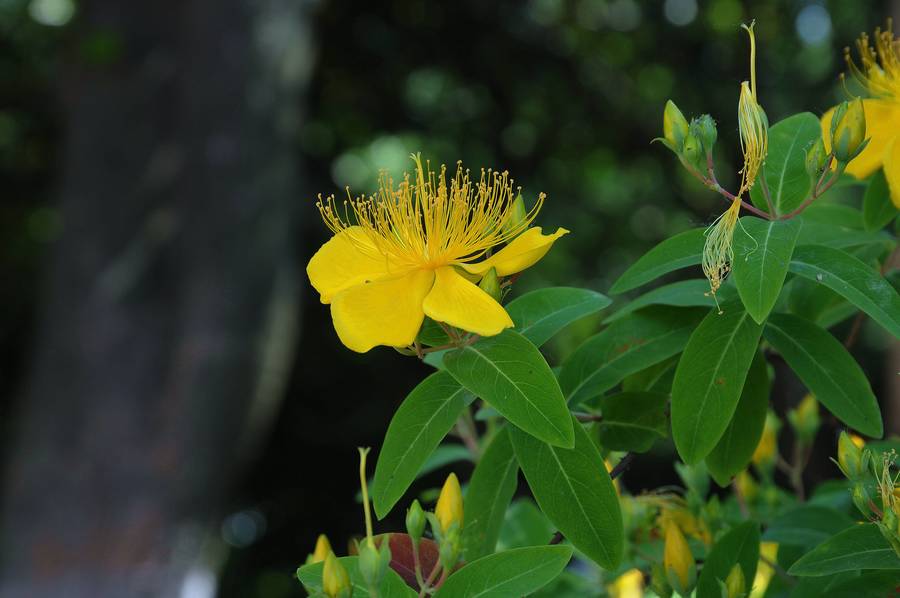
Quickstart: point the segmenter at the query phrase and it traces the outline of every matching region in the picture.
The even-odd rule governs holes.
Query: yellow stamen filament
[[[716,293],[729,273],[734,256],[732,243],[734,230],[738,220],[740,208],[740,199],[735,199],[730,207],[713,222],[707,229],[705,233],[706,238],[702,256],[702,269],[710,284],[710,293],[718,305]]]
[[[876,28],[874,36],[874,40],[870,40],[868,34],[863,33],[857,41],[857,49],[860,56],[861,67],[856,65],[851,56],[849,48],[845,48],[845,59],[852,74],[868,91],[872,96],[884,99],[900,101],[900,40],[895,39],[892,30],[892,19],[887,19],[886,29]],[[874,48],[869,42],[874,41]]]
[[[767,133],[768,123],[765,113],[758,102],[756,90],[756,79],[755,58],[756,54],[755,37],[753,30],[754,22],[749,27],[743,24],[743,28],[749,33],[751,50],[750,55],[750,62],[751,80],[749,86],[746,81],[742,83],[739,100],[738,117],[740,141],[744,159],[744,163],[741,170],[742,178],[741,186],[737,194],[738,197],[752,188],[766,157],[768,149],[768,140]]]
[[[362,228],[370,245],[359,243],[361,251],[371,253],[371,246],[391,265],[400,269],[418,267],[437,268],[448,264],[473,261],[481,257],[492,247],[510,241],[526,229],[540,210],[545,196],[541,193],[534,205],[521,221],[512,222],[514,201],[518,192],[507,172],[482,171],[478,182],[473,181],[468,170],[463,169],[460,162],[448,187],[445,165],[436,174],[427,163],[424,168],[419,154],[412,156],[416,165],[415,180],[411,181],[408,173],[396,188],[390,175],[382,170],[379,176],[379,188],[375,196],[348,197],[340,210],[334,197],[319,198],[317,205],[325,223],[336,234],[354,225]]]

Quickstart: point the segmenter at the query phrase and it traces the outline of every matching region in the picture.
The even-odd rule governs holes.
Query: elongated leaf
[[[818,545],[838,533],[855,525],[854,521],[844,513],[835,509],[827,507],[807,504],[790,510],[780,515],[773,520],[763,535],[764,541],[777,542],[781,544],[797,545],[805,547]]]
[[[735,256],[732,264],[733,274],[737,288],[746,310],[757,323],[763,322],[775,304],[784,283],[796,240],[800,230],[800,222],[796,220],[766,220],[748,216],[740,219],[740,225],[735,229],[734,236]]]
[[[762,329],[737,302],[722,305],[723,313],[711,310],[691,336],[676,369],[672,390],[671,409],[672,433],[678,453],[687,464],[694,464],[710,453],[724,433],[735,411]]]
[[[707,311],[700,308],[674,308],[658,306],[652,306],[613,323],[600,333],[588,339],[564,363],[560,373],[560,384],[570,405],[575,406],[612,388],[628,375],[640,371],[681,351],[694,328]]]
[[[464,501],[465,525],[463,529],[463,554],[465,559],[470,561],[492,553],[495,549],[506,511],[517,487],[518,465],[509,436],[508,427],[504,427],[493,438],[480,459],[473,473],[466,491]]]
[[[756,573],[757,563],[759,559],[760,534],[757,522],[747,521],[731,529],[717,541],[706,559],[697,584],[697,598],[721,598],[721,593],[719,581],[724,581],[735,564],[739,564],[746,580],[754,580]]]
[[[830,288],[864,311],[874,320],[896,337],[900,337],[900,297],[895,289],[876,271],[861,261],[843,251],[828,247],[816,245],[796,246],[789,270],[803,277],[820,283]]]
[[[515,299],[505,307],[514,322],[518,331],[535,345],[540,346],[569,324],[581,318],[597,312],[608,306],[612,302],[609,298],[599,293],[587,289],[560,287],[535,290]]]
[[[387,569],[379,588],[379,596],[386,598],[414,598],[418,595],[404,582],[398,574],[391,569]],[[302,566],[297,570],[296,575],[300,582],[312,593],[323,593],[322,578],[324,563],[320,562]],[[358,562],[360,557],[354,556],[347,556],[338,559],[350,576],[354,596],[369,596],[369,590],[359,570]]]
[[[789,570],[790,575],[803,576],[819,576],[859,569],[881,569],[900,570],[900,560],[874,523],[854,525],[833,536],[796,561]]]
[[[481,339],[475,344],[445,354],[444,365],[447,371],[461,384],[488,403],[513,424],[544,441],[559,446],[573,447],[572,420],[555,376],[537,348],[518,332],[507,330],[497,336]]]
[[[551,523],[530,498],[521,498],[515,500],[508,509],[498,542],[497,550],[505,550],[527,546],[546,545],[553,535],[554,529]]]
[[[552,446],[514,428],[510,430],[516,457],[541,510],[577,549],[606,569],[614,569],[621,562],[624,548],[624,528],[617,495],[600,453],[581,425],[575,423],[575,448],[567,449]]]
[[[879,169],[871,178],[863,198],[863,217],[866,230],[877,230],[882,228],[898,215],[898,210],[891,200],[890,193],[883,170]]]
[[[805,160],[806,150],[822,135],[819,120],[815,115],[807,112],[793,115],[773,125],[768,131],[768,152],[765,163],[764,175],[776,214],[784,214],[798,207],[811,190],[811,180],[805,169]],[[751,197],[755,206],[767,211],[767,203],[762,193],[762,181],[758,181],[751,191]]]
[[[705,279],[692,279],[668,284],[648,292],[623,306],[617,311],[606,318],[603,323],[609,323],[621,319],[631,313],[650,305],[667,305],[683,307],[697,306],[710,308],[715,306],[715,300],[708,294],[710,289],[709,282]],[[735,288],[729,285],[722,285],[717,294],[719,301],[727,301],[735,296]]]
[[[773,314],[768,321],[764,333],[766,339],[782,356],[807,387],[832,414],[846,424],[869,436],[880,437],[883,432],[882,418],[877,400],[863,371],[841,343],[825,330],[802,318],[787,314]]]
[[[643,285],[669,272],[686,267],[700,264],[702,251],[704,243],[704,228],[695,228],[678,234],[662,242],[649,251],[623,273],[609,291],[613,294],[619,294]]]
[[[818,594],[816,598],[823,596],[830,598],[897,598],[898,576],[896,572],[890,571],[873,571],[864,573],[858,576],[835,583],[827,588],[827,593]]]
[[[724,433],[714,448],[706,458],[707,469],[712,477],[720,486],[725,487],[733,476],[744,469],[748,465],[762,434],[769,402],[770,381],[766,361],[761,352],[757,352],[752,362],[734,414]]]
[[[425,379],[410,393],[397,410],[388,428],[378,459],[371,489],[371,493],[376,514],[382,519],[403,495],[429,457],[453,426],[470,397],[468,392],[449,375],[443,372],[435,372]]]
[[[502,598],[527,595],[541,588],[559,575],[571,559],[572,549],[567,546],[536,546],[515,549],[483,557],[468,564],[451,575],[436,594],[434,598]]]
[[[625,392],[602,398],[600,402],[602,418],[596,426],[601,446],[606,450],[645,452],[649,450],[655,441],[667,435],[668,421],[666,414],[668,395],[654,392]]]

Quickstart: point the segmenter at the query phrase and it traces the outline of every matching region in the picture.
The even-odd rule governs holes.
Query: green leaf
[[[792,509],[776,517],[770,524],[763,535],[763,540],[783,544],[805,546],[815,546],[825,541],[832,536],[856,524],[851,518],[842,512],[832,508],[815,505],[803,505]]]
[[[773,125],[768,132],[768,152],[763,173],[776,214],[785,214],[798,207],[807,196],[811,188],[811,180],[806,171],[805,164],[806,150],[822,135],[819,120],[814,114],[806,112],[793,115]],[[762,181],[758,181],[751,191],[751,197],[754,204],[761,209],[768,211],[767,203],[762,193]]]
[[[541,346],[567,325],[579,319],[597,312],[608,306],[612,302],[609,298],[597,292],[579,288],[556,287],[535,290],[513,300],[506,306],[506,310],[516,325],[516,329],[535,345]]]
[[[766,360],[761,352],[757,352],[752,362],[735,411],[728,426],[716,445],[706,458],[707,469],[715,481],[722,487],[727,486],[733,476],[744,469],[749,463],[762,435],[769,401],[770,382]]]
[[[410,393],[397,410],[388,428],[378,459],[371,489],[371,493],[376,514],[382,519],[404,494],[432,453],[451,429],[470,398],[467,391],[449,375],[443,372],[436,372],[427,377]]]
[[[800,228],[800,223],[795,220],[766,220],[748,216],[740,219],[734,234],[734,251],[735,255],[732,265],[734,279],[740,296],[747,311],[757,323],[762,323],[774,306],[783,286],[787,273],[790,260]]]
[[[615,569],[622,560],[624,545],[624,528],[617,495],[600,453],[581,425],[575,422],[575,446],[571,449],[560,448],[542,442],[512,427],[511,437],[518,461],[535,498],[542,511],[565,537],[580,551],[606,569]]]
[[[900,297],[895,289],[875,270],[856,258],[841,250],[819,245],[796,246],[790,265],[791,272],[829,287],[865,312],[874,320],[896,337],[900,337]]]
[[[602,418],[596,426],[600,443],[605,450],[644,452],[648,451],[655,441],[667,435],[668,421],[666,414],[668,395],[654,392],[624,392],[600,399]]]
[[[877,400],[863,371],[841,343],[825,330],[802,318],[787,314],[773,314],[768,321],[764,333],[766,339],[784,358],[793,371],[798,375],[805,385],[830,412],[847,425],[873,437],[881,437],[883,430],[882,418]]]
[[[574,442],[571,417],[556,378],[538,349],[518,332],[508,329],[496,336],[480,339],[477,343],[450,352],[444,356],[444,367],[459,383],[487,402],[508,420],[535,437],[558,446],[572,447]]]
[[[622,274],[610,290],[610,294],[619,294],[643,285],[669,272],[686,267],[700,264],[703,247],[705,241],[704,228],[695,228],[678,234],[660,243],[645,254]]]
[[[696,325],[706,313],[706,309],[652,306],[615,322],[598,334],[585,341],[563,364],[560,374],[560,384],[570,405],[575,406],[612,388],[627,376],[673,356],[682,350]]]
[[[425,317],[420,330],[417,336],[417,340],[421,343],[427,346],[442,346],[450,343],[450,339],[440,324],[428,317]]]
[[[799,559],[789,570],[789,574],[799,576],[819,576],[857,569],[900,569],[900,560],[874,523],[855,525],[833,536]]]
[[[498,431],[485,450],[475,468],[465,493],[464,505],[465,521],[462,538],[464,559],[470,561],[494,552],[507,509],[517,487],[518,467],[509,435],[508,426]]]
[[[895,598],[897,594],[898,576],[895,572],[878,571],[880,572],[867,572],[855,577],[841,581],[827,588],[827,593],[818,594],[817,598],[822,595],[831,598]]]
[[[866,230],[880,230],[898,215],[898,210],[891,200],[890,191],[883,170],[879,169],[871,178],[863,198],[863,217]]]
[[[719,580],[724,581],[735,564],[739,564],[749,587],[755,577],[759,553],[760,536],[758,524],[752,521],[747,521],[732,528],[716,542],[705,561],[698,580],[697,589],[697,598],[721,598]]]
[[[710,308],[715,306],[715,300],[708,294],[710,289],[709,282],[705,279],[690,279],[669,284],[650,291],[626,304],[605,319],[603,323],[609,323],[621,319],[631,313],[650,305],[666,305],[684,307],[697,306]],[[719,301],[727,301],[735,296],[735,289],[731,286],[722,286],[717,293]]]
[[[690,337],[676,370],[672,388],[671,415],[673,438],[679,454],[686,464],[695,464],[710,453],[724,433],[735,411],[762,330],[737,301],[722,306],[723,313],[711,310]]]
[[[552,525],[531,499],[527,498],[522,498],[514,501],[507,511],[498,542],[498,550],[506,550],[525,546],[546,545],[553,535],[554,529]]]
[[[483,557],[467,564],[462,568],[449,576],[436,594],[434,598],[504,598],[512,596],[522,596],[532,593],[550,582],[562,572],[572,557],[572,549],[567,546],[537,546],[515,549]]]
[[[418,594],[412,590],[395,571],[388,567],[378,589],[380,598],[415,598]],[[322,578],[324,563],[320,562],[302,566],[297,570],[296,575],[299,580],[310,593],[323,593]],[[359,570],[358,562],[360,557],[354,556],[347,556],[338,559],[347,571],[350,577],[354,596],[369,596],[369,590]]]

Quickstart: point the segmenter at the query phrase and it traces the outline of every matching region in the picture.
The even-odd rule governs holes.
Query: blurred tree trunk
[[[291,240],[296,192],[292,146],[301,117],[299,100],[312,61],[306,4],[287,0],[172,0],[157,2],[94,0],[81,3],[78,30],[61,84],[67,128],[59,205],[65,229],[51,265],[30,382],[23,392],[3,488],[1,595],[38,597],[177,596],[200,556],[237,469],[281,389],[291,349],[296,314]]]

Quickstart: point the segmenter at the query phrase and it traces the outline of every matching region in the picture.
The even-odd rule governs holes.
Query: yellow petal
[[[415,339],[423,320],[423,300],[433,285],[434,274],[427,270],[415,270],[406,274],[357,285],[336,294],[333,298],[331,310],[334,327],[344,345],[354,351],[363,353],[378,345],[401,347],[410,345]]]
[[[323,304],[328,304],[336,294],[348,288],[366,282],[389,276],[388,265],[385,259],[378,257],[378,251],[370,241],[361,227],[353,226],[337,234],[322,246],[310,260],[307,266],[307,274],[313,287],[320,293],[320,299]]]
[[[849,163],[846,172],[859,179],[866,178],[881,167],[886,147],[890,141],[900,133],[900,104],[888,101],[875,99],[864,99],[863,103],[866,119],[866,129],[869,142],[863,152]],[[821,122],[826,151],[831,152],[830,139],[830,127],[834,109],[830,109],[823,115]]]
[[[498,334],[504,329],[515,325],[501,305],[476,285],[468,281],[450,265],[436,269],[434,287],[424,300],[424,312],[433,319],[482,336],[492,336]]]
[[[541,227],[532,227],[517,237],[501,250],[482,262],[471,264],[460,264],[461,267],[471,274],[482,275],[492,267],[496,268],[498,276],[507,276],[521,271],[531,266],[540,260],[549,250],[555,240],[569,232],[568,230],[559,227],[555,233],[543,236]]]
[[[892,202],[896,207],[900,208],[900,144],[897,140],[900,136],[897,136],[888,145],[885,150],[884,159],[884,172],[890,192]]]

